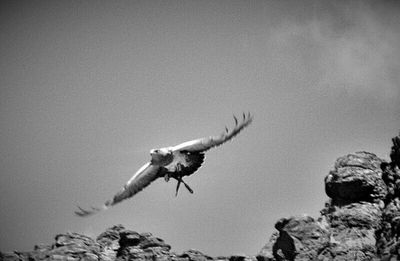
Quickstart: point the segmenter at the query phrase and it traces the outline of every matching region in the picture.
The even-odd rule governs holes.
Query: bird
[[[114,195],[112,199],[108,200],[100,207],[92,207],[89,209],[84,209],[78,205],[78,210],[74,212],[77,216],[86,217],[105,210],[113,206],[122,201],[132,197],[149,185],[158,178],[164,178],[167,183],[172,178],[177,181],[175,196],[177,196],[182,183],[191,194],[195,191],[183,180],[183,177],[191,175],[197,171],[203,163],[205,158],[205,152],[212,148],[219,146],[235,137],[239,133],[246,127],[252,123],[254,117],[249,113],[243,113],[240,123],[235,115],[233,115],[235,125],[230,131],[225,125],[225,129],[221,135],[205,137],[184,142],[175,146],[161,148],[150,150],[151,159],[138,170],[126,183],[119,192]]]

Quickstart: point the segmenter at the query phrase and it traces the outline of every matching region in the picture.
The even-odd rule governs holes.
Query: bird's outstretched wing
[[[206,137],[182,143],[171,148],[174,151],[201,152],[206,151],[212,148],[220,145],[228,141],[237,135],[237,134],[251,123],[253,119],[249,112],[246,116],[243,112],[243,120],[239,123],[237,118],[233,115],[235,122],[235,127],[230,131],[226,126],[224,132],[218,136],[214,136]]]
[[[88,211],[78,206],[79,210],[74,212],[77,215],[83,217],[89,216],[99,212],[105,210],[114,205],[126,199],[131,197],[139,192],[146,187],[153,181],[158,178],[161,174],[161,166],[153,165],[149,162],[140,168],[125,185],[113,198],[112,200],[108,200],[103,206],[99,207],[92,207]]]

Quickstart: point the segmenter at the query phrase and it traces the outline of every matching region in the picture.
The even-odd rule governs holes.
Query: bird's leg
[[[177,179],[178,183],[177,184],[175,197],[176,196],[178,195],[179,188],[182,181],[181,177],[180,179]]]
[[[182,182],[190,193],[193,194],[194,192],[189,185],[182,180]]]
[[[179,188],[181,183],[183,183],[190,193],[194,193],[194,192],[187,183],[183,181],[182,177],[176,177],[175,179],[178,181],[176,189],[176,197],[178,194]]]

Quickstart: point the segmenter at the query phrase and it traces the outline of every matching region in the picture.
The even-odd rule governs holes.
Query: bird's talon
[[[187,189],[192,195],[194,192],[188,184],[184,181],[183,181],[182,177],[178,177],[180,178],[176,178],[178,182],[177,185],[176,189],[176,193],[175,196],[179,195],[178,194],[179,188],[180,188],[180,184],[183,183]]]
[[[194,192],[190,187],[188,184],[184,183],[185,186],[192,195]]]

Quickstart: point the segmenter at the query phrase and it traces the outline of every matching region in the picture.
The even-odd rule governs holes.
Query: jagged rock
[[[351,228],[355,227],[371,229],[379,229],[381,225],[382,215],[382,211],[379,205],[375,203],[365,202],[361,202],[359,203],[353,203],[340,207],[334,206],[326,215],[331,227],[347,228]]]
[[[372,153],[364,151],[360,151],[353,154],[349,154],[338,158],[335,163],[335,169],[336,169],[344,167],[360,167],[366,169],[375,170],[380,169],[380,166],[382,162],[382,160]]]
[[[152,260],[155,258],[159,259],[165,256],[169,256],[170,245],[166,244],[162,239],[155,237],[150,233],[144,233],[140,234],[134,231],[128,230],[121,230],[119,233],[119,245],[120,247],[117,251],[116,255],[119,259],[117,260],[126,260],[125,257],[128,257],[128,259],[148,260]]]
[[[374,202],[385,199],[387,192],[387,187],[382,178],[382,171],[380,166],[383,161],[374,154],[366,152],[357,152],[355,153],[344,156],[338,159],[335,164],[335,169],[331,171],[325,179],[325,186],[326,194],[338,205],[361,201]]]
[[[260,251],[258,260],[340,260],[379,260],[376,246],[377,242],[375,234],[382,229],[382,220],[384,204],[387,194],[387,187],[382,177],[381,165],[383,161],[373,154],[366,152],[358,152],[338,158],[334,166],[334,170],[330,172],[325,181],[326,193],[331,199],[321,213],[321,217],[316,220],[308,216],[287,218],[279,220],[275,226],[279,233],[272,236],[270,242]],[[397,213],[398,208],[394,208],[393,212]]]
[[[171,246],[165,243],[162,239],[155,237],[150,233],[143,233],[138,236],[140,236],[139,240],[140,239],[139,247],[144,249],[152,247],[158,247],[164,249],[166,249],[168,252],[171,248]]]
[[[15,261],[24,260],[19,258],[21,257],[16,253],[0,253],[0,260],[11,261]]]
[[[89,237],[75,233],[67,233],[65,234],[60,234],[55,237],[55,243],[50,246],[46,245],[42,245],[36,246],[34,250],[30,252],[26,252],[20,253],[16,252],[13,254],[2,254],[2,260],[27,260],[31,261],[36,260],[86,260],[90,261],[99,260],[101,249],[100,245],[94,240]]]
[[[123,255],[118,256],[116,260],[141,260],[145,261],[145,260],[149,261],[158,260],[171,260],[171,257],[170,252],[162,248],[157,247],[144,249],[139,248],[135,247],[129,247],[127,252]]]
[[[268,242],[265,244],[257,255],[256,257],[258,261],[267,261],[274,260],[273,251],[273,247],[279,236],[279,232],[274,232],[270,237]]]
[[[197,250],[192,249],[187,251],[186,251],[182,253],[179,257],[183,258],[187,259],[186,258],[190,261],[204,261],[213,260],[213,258],[209,256],[205,255],[201,252]]]
[[[377,241],[376,247],[378,253],[382,260],[400,260],[400,243],[399,239],[400,233],[400,169],[400,134],[392,139],[393,144],[390,155],[391,163],[383,162],[381,166],[383,172],[382,176],[384,181],[388,188],[388,194],[385,200],[386,205],[383,211],[381,229],[377,231],[376,235]]]
[[[400,258],[400,243],[399,239],[400,233],[400,202],[399,198],[394,198],[386,207],[383,212],[382,218],[383,220],[382,224],[382,228],[377,233],[377,250],[379,254],[383,257],[391,258]]]
[[[321,216],[315,219],[307,215],[280,219],[275,225],[277,232],[273,233],[269,241],[256,256],[238,255],[214,258],[206,255],[196,250],[188,250],[179,255],[170,251],[171,247],[162,240],[149,233],[140,233],[126,229],[121,225],[114,226],[99,235],[96,240],[86,236],[75,233],[58,234],[55,238],[55,242],[51,245],[36,245],[33,251],[27,252],[0,253],[0,260],[10,261],[53,260],[67,260],[71,261],[86,260],[118,261],[123,260],[162,261],[276,261],[284,260],[301,261],[309,260],[328,261],[350,260],[361,261],[369,260],[374,261],[382,260],[387,261],[400,260],[400,135],[392,139],[393,143],[390,155],[392,162],[386,162],[369,152],[358,152],[341,157],[336,160],[334,168],[325,179],[325,190],[330,199],[321,211]]]
[[[391,163],[390,163],[385,162],[381,164],[382,171],[383,169],[382,177],[388,189],[388,194],[385,200],[386,204],[388,204],[395,199],[400,197],[400,170],[398,166]]]
[[[60,234],[56,236],[54,244],[50,246],[46,245],[36,246],[33,251],[24,253],[1,253],[1,260],[68,260],[72,261],[77,260],[85,260],[89,261],[96,260],[108,261],[115,260],[172,260],[175,254],[169,252],[170,246],[160,239],[149,233],[144,233],[140,234],[134,231],[127,230],[121,224],[108,229],[97,237],[97,241],[91,238],[77,233],[72,233]]]
[[[335,164],[335,169],[329,173],[325,180],[325,186],[327,195],[331,198],[325,209],[320,212],[325,217],[329,225],[330,239],[329,246],[320,254],[319,259],[324,260],[378,260],[378,254],[376,248],[376,240],[375,236],[382,226],[382,213],[383,203],[387,195],[387,187],[382,177],[382,173],[381,166],[383,161],[374,154],[366,152],[358,152],[338,158]]]
[[[331,235],[329,247],[329,256],[334,260],[367,260],[378,259],[375,246],[376,244],[375,236],[375,232],[373,229],[353,228],[345,228],[341,229],[337,228],[333,228],[331,231]],[[321,255],[319,258],[323,257]]]
[[[106,245],[110,244],[111,242],[118,241],[120,238],[120,232],[125,230],[125,228],[123,225],[119,224],[107,229],[107,230],[99,235],[96,240],[101,244]]]
[[[319,221],[309,216],[285,218],[278,221],[275,226],[279,232],[279,236],[274,235],[272,240],[264,246],[258,255],[259,261],[263,256],[265,260],[313,260],[317,258],[319,253],[328,246],[330,238],[326,223],[323,220]]]
[[[220,260],[222,259],[217,259],[217,260],[221,261],[225,260],[223,261],[229,261],[227,260],[232,261],[258,261],[258,260],[255,256],[241,255],[234,255],[232,256],[228,258],[230,259],[225,259],[227,258]]]
[[[396,165],[399,169],[400,167],[400,132],[399,135],[393,138],[392,139],[393,145],[391,148],[390,159],[391,157],[391,162],[393,169]]]
[[[104,232],[99,235],[96,240],[102,247],[101,257],[101,260],[108,261],[115,260],[117,256],[118,251],[120,247],[119,243],[120,237],[120,232],[126,229],[121,225],[117,225],[108,229]]]

